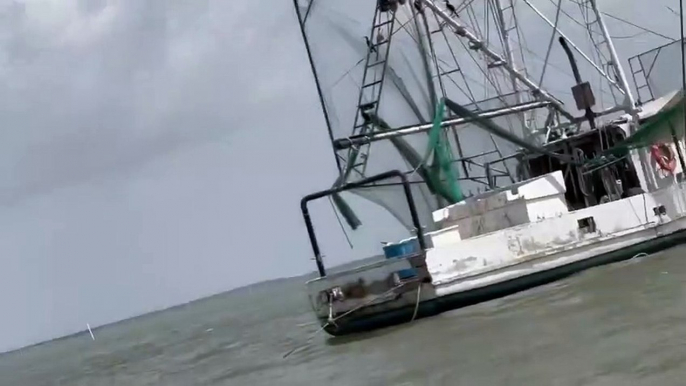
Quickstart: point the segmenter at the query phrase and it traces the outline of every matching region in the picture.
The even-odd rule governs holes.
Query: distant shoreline
[[[231,294],[250,292],[250,291],[267,289],[272,286],[290,281],[301,280],[305,291],[304,282],[317,277],[315,270],[308,273],[294,276],[270,279],[230,289],[226,291],[192,300],[171,306],[154,310],[97,326],[90,326],[93,332],[97,337],[97,330],[119,324],[132,322],[140,318],[192,305],[201,302],[208,301],[217,297],[224,296]],[[89,335],[84,320],[84,329],[64,335],[55,338],[0,352],[0,357],[13,354],[20,351],[29,350],[51,343],[61,341],[84,334]],[[375,255],[374,257],[357,260],[332,267],[331,270],[346,269],[355,265],[359,265],[383,257]]]
[[[238,287],[219,293],[199,298],[175,305],[154,310],[97,326],[91,326],[91,329],[96,336],[97,330],[115,325],[134,321],[141,318],[168,311],[192,305],[204,301],[208,301],[217,297],[224,296],[234,293],[239,293],[270,286],[276,284],[281,283],[299,278],[304,278],[313,275],[313,273],[289,277],[285,277],[266,280]],[[90,335],[84,323],[84,329],[75,332],[60,336],[55,338],[0,352],[0,358],[5,355],[10,355],[19,351],[28,350],[51,343],[61,341],[84,334]]]

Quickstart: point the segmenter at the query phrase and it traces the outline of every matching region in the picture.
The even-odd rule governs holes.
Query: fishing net
[[[657,113],[649,117],[640,125],[639,129],[623,142],[617,146],[619,150],[640,148],[652,145],[659,142],[669,142],[673,141],[672,134],[681,140],[684,136],[684,99],[681,92],[677,92],[667,102]]]
[[[294,0],[326,116],[331,140],[349,138],[402,127],[432,124],[441,98],[446,97],[473,111],[499,109],[537,100],[533,94],[514,84],[511,76],[467,41],[453,33],[437,15],[427,10],[420,14],[413,1],[390,0]],[[488,176],[500,186],[517,181],[516,160],[498,161],[514,154],[519,149],[513,143],[490,134],[474,123],[436,131],[431,130],[336,151],[336,159],[345,181],[350,182],[393,169],[407,172],[422,223],[428,230],[433,228],[432,212],[463,197],[481,193],[488,189]],[[561,65],[569,66],[564,60],[550,58],[548,67],[541,65],[547,47],[528,48],[523,36],[550,32],[550,26],[529,11],[529,18],[520,24],[520,31],[509,40],[513,64],[534,79],[543,79],[543,71],[549,81],[557,81]],[[486,44],[498,52],[506,52],[508,47],[495,23],[492,2],[488,1],[456,2],[454,15]],[[396,180],[356,189],[353,193],[381,205],[407,227],[412,228],[402,188]],[[490,120],[512,134],[534,144],[540,144],[542,137],[531,135],[531,131],[544,125],[548,111],[543,111],[505,115]],[[347,207],[340,196],[336,198],[338,208],[351,224],[354,208]],[[430,174],[447,186],[447,192],[442,193],[432,186]],[[568,92],[560,99],[574,105]],[[440,119],[454,117],[447,109]],[[540,63],[532,65],[532,55]],[[584,64],[580,64],[581,71],[588,72]],[[454,189],[453,179],[459,189]]]

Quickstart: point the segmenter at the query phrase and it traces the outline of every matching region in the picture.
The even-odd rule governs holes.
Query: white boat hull
[[[429,235],[433,246],[424,253],[398,259],[388,259],[366,266],[308,281],[308,290],[314,311],[327,332],[334,335],[367,330],[404,322],[506,295],[552,281],[598,265],[629,259],[639,253],[651,253],[686,241],[686,214],[683,185],[675,184],[667,188],[563,214],[555,213],[550,217],[475,235],[468,229],[468,239],[461,238],[459,226],[450,226]],[[476,214],[473,207],[465,217],[469,221],[503,220],[498,218],[510,210],[522,214],[521,203],[541,207],[541,199],[554,200],[559,199],[559,192],[553,192],[547,196],[522,201],[520,197],[497,206],[480,204],[483,210]],[[418,276],[405,280],[398,279],[397,272],[413,268],[417,270]],[[592,225],[585,220],[591,218]]]

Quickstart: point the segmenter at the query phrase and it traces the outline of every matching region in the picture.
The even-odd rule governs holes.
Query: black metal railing
[[[426,251],[426,244],[423,231],[420,223],[418,213],[413,199],[410,185],[404,173],[397,170],[392,170],[363,179],[326,190],[313,193],[306,196],[301,200],[301,209],[305,223],[319,273],[321,277],[326,276],[326,271],[322,259],[321,253],[307,205],[309,202],[341,192],[361,187],[376,182],[392,178],[397,178],[401,179],[404,191],[410,211],[412,221],[417,237],[419,245],[422,251]]]

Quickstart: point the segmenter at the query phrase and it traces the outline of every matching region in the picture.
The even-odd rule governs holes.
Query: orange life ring
[[[674,174],[676,167],[676,159],[671,147],[664,143],[659,143],[651,146],[651,154],[654,159],[661,170]]]

